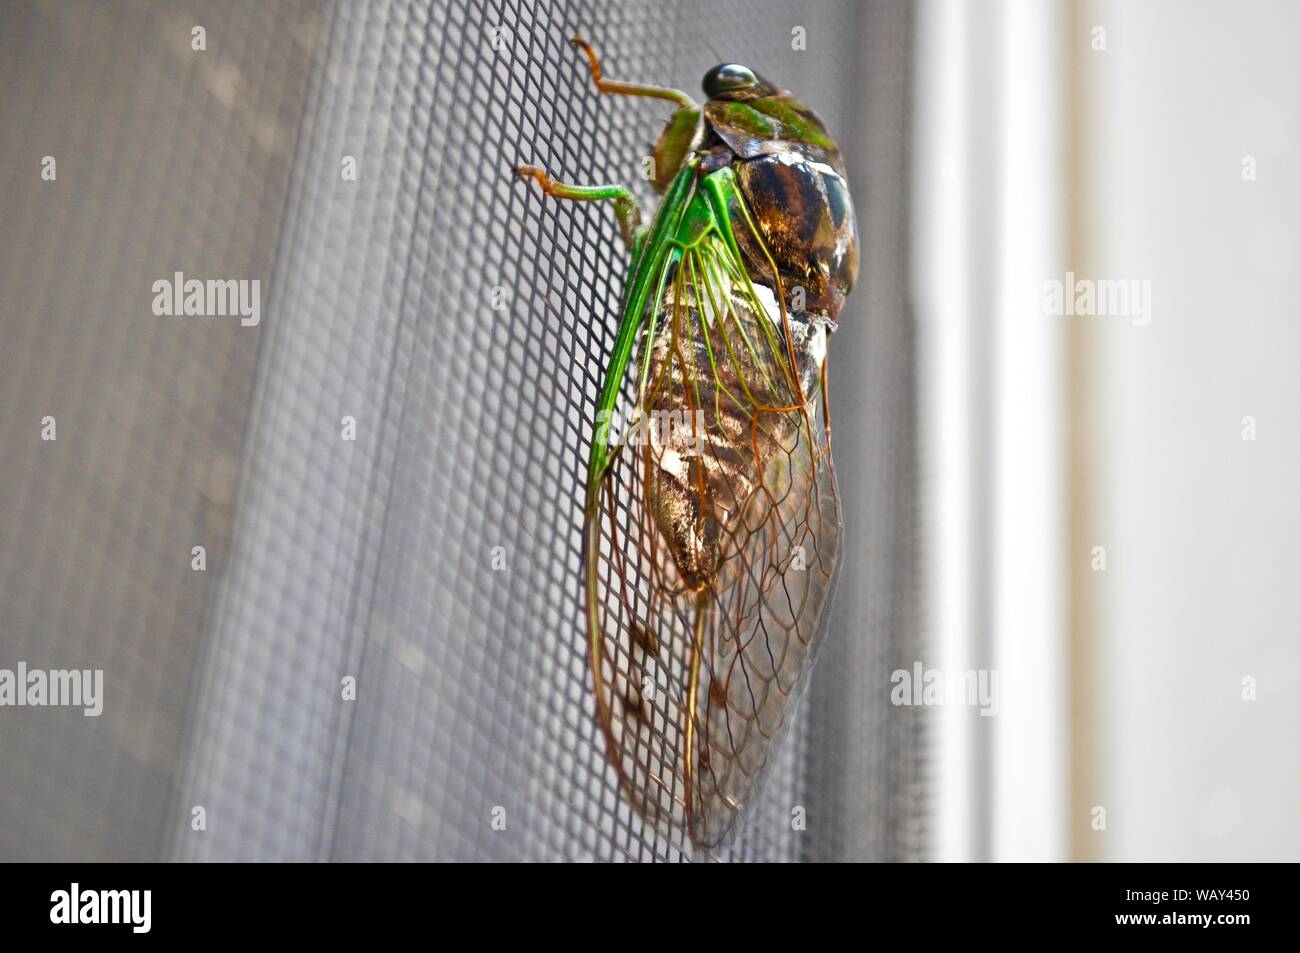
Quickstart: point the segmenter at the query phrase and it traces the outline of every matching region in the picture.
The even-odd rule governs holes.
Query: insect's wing
[[[762,482],[746,499],[732,534],[721,583],[715,590],[703,622],[705,673],[697,698],[691,820],[693,835],[699,843],[714,844],[727,841],[740,813],[754,800],[775,746],[788,726],[794,703],[805,686],[835,582],[841,535],[840,511],[835,476],[818,414],[807,412],[769,463]]]
[[[839,547],[839,508],[829,450],[816,408],[817,380],[812,356],[825,342],[811,340],[806,323],[796,336],[771,295],[759,296],[724,229],[705,230],[705,239],[663,254],[654,273],[641,279],[655,289],[637,326],[637,358],[625,363],[612,405],[623,422],[678,409],[703,412],[705,432],[689,455],[642,431],[597,440],[598,467],[588,488],[584,558],[590,646],[597,711],[610,755],[631,805],[651,822],[688,834],[697,844],[712,846],[725,841],[756,791],[809,667],[833,583]]]
[[[686,715],[693,656],[691,620],[669,582],[676,575],[667,547],[655,531],[646,493],[642,455],[626,444],[615,450],[608,468],[589,498],[584,555],[591,645],[590,650],[598,719],[605,734],[607,752],[632,807],[650,822],[672,831],[685,832],[687,811]]]

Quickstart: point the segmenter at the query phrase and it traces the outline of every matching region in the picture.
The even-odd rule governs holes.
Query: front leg
[[[651,185],[657,193],[663,194],[703,134],[702,111],[686,93],[672,88],[611,80],[604,77],[598,55],[590,43],[579,35],[569,41],[586,56],[594,85],[601,94],[657,98],[676,103],[678,107],[661,133],[653,148],[653,173],[650,178]]]
[[[689,95],[682,91],[676,89],[645,84],[617,81],[605,78],[597,53],[588,41],[579,35],[570,40],[571,45],[581,50],[587,59],[593,83],[600,92],[605,94],[655,98],[676,102],[680,106],[691,110],[696,105]]]
[[[641,224],[641,213],[633,195],[626,187],[619,185],[579,186],[560,182],[552,178],[541,168],[522,164],[514,170],[517,177],[534,179],[545,194],[553,197],[577,201],[613,201],[624,245],[635,255],[644,239],[648,227]]]

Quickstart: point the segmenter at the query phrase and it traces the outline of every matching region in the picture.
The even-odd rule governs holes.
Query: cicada
[[[679,90],[606,79],[591,44],[576,38],[599,92],[666,99],[678,106],[654,145],[647,177],[661,199],[652,221],[644,226],[633,192],[621,185],[576,185],[559,182],[534,165],[515,169],[553,198],[611,202],[631,258],[615,345],[598,403],[588,463],[583,535],[583,583],[595,706],[610,761],[632,806],[650,822],[707,849],[727,843],[757,795],[810,671],[826,620],[840,554],[841,516],[830,445],[826,344],[857,273],[856,221],[840,150],[812,110],[744,65],[720,64],[703,76],[703,105]]]

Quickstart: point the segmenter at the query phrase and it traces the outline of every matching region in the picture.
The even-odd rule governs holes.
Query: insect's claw
[[[569,40],[572,46],[582,51],[588,62],[589,69],[593,80],[599,89],[601,88],[603,77],[599,59],[594,49],[588,41],[580,35],[576,35]]]
[[[513,170],[514,175],[519,179],[532,178],[540,181],[545,178],[545,174],[543,170],[538,167],[524,164],[515,167]]]

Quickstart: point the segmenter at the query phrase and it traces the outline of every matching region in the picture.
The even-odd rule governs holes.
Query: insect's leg
[[[514,170],[517,177],[534,179],[545,194],[553,197],[578,201],[613,201],[622,238],[629,250],[635,253],[639,249],[648,228],[641,224],[641,213],[633,195],[626,187],[618,185],[580,186],[563,183],[552,178],[543,170],[535,166],[521,165]]]
[[[682,106],[690,108],[696,105],[686,92],[670,88],[609,80],[604,78],[597,54],[588,41],[580,36],[575,36],[570,41],[572,45],[582,50],[588,61],[593,81],[600,93],[658,98],[675,102]]]
[[[653,149],[653,169],[649,179],[656,192],[663,194],[685,160],[700,132],[702,110],[686,93],[676,89],[636,83],[619,82],[604,78],[598,56],[588,41],[579,35],[569,41],[584,53],[588,61],[593,82],[600,93],[664,99],[678,104],[678,108],[661,134]]]

